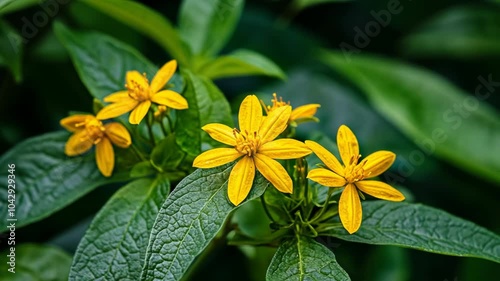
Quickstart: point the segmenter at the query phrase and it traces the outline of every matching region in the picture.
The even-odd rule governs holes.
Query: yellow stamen
[[[250,157],[256,154],[258,149],[260,145],[260,138],[257,133],[258,132],[249,133],[248,131],[240,132],[236,127],[233,131],[236,141],[236,145],[235,147],[237,151]]]
[[[127,88],[129,97],[136,100],[141,102],[147,100],[149,100],[149,89],[145,89],[141,84],[134,80],[132,80],[124,86]],[[147,74],[143,73],[144,77],[147,80],[145,76]]]

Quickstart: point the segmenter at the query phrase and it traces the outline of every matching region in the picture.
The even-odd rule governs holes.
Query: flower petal
[[[121,124],[116,122],[112,122],[104,125],[105,129],[105,133],[107,137],[111,140],[111,142],[120,147],[125,148],[129,147],[131,143],[131,137],[127,129]]]
[[[307,178],[324,186],[331,187],[341,187],[346,185],[347,183],[345,179],[337,174],[327,169],[321,168],[315,168],[308,172]]]
[[[343,162],[345,166],[350,165],[351,161],[355,161],[356,164],[359,154],[359,147],[358,142],[353,132],[345,125],[341,125],[338,130],[337,137],[337,143],[340,155]],[[350,160],[353,159],[355,160]]]
[[[316,142],[308,140],[306,140],[305,143],[316,155],[327,167],[336,173],[342,176],[344,176],[344,168],[340,163],[335,156],[322,146]]]
[[[357,231],[361,225],[362,217],[362,210],[360,198],[355,186],[352,184],[348,184],[343,191],[340,198],[339,205],[339,215],[342,223],[345,229],[351,234]]]
[[[135,89],[140,88],[142,92],[147,93],[149,90],[149,85],[148,80],[144,75],[139,72],[135,70],[131,71],[127,71],[126,76],[126,80],[127,86],[130,90],[130,88]]]
[[[311,150],[303,143],[299,141],[292,139],[278,139],[264,144],[258,149],[258,153],[263,154],[271,158],[276,159],[294,159],[302,157],[310,154]]]
[[[149,111],[151,105],[151,101],[147,100],[140,102],[139,104],[131,113],[129,117],[129,120],[130,124],[139,124]]]
[[[259,101],[255,95],[248,95],[242,102],[239,109],[238,119],[239,121],[239,127],[242,133],[246,131],[251,134],[258,131],[262,121],[263,116],[262,111],[261,105],[260,105]]]
[[[355,183],[356,187],[363,192],[377,198],[390,201],[403,201],[405,198],[402,193],[391,186],[383,182],[371,180],[367,180],[365,181],[359,181]]]
[[[241,158],[233,168],[230,174],[228,185],[228,196],[231,202],[237,207],[248,195],[252,187],[253,181],[255,174],[255,165],[253,159],[250,157],[246,156]]]
[[[151,83],[150,90],[152,94],[156,93],[164,87],[166,83],[170,80],[173,75],[174,74],[177,67],[177,61],[175,60],[171,60],[163,65],[154,77]]]
[[[227,145],[234,146],[236,145],[236,140],[233,131],[234,129],[231,128],[223,124],[213,123],[206,125],[202,127],[202,131],[203,130],[209,134],[212,138],[218,141]]]
[[[178,93],[171,90],[164,90],[152,95],[151,100],[156,103],[162,105],[175,109],[187,109],[188,107],[188,103],[186,99]]]
[[[86,152],[92,147],[93,143],[92,138],[91,140],[87,134],[87,130],[81,130],[76,132],[72,135],[70,137],[66,143],[65,148],[65,154],[69,156],[73,156],[80,155]]]
[[[103,175],[107,177],[111,176],[114,166],[114,153],[112,145],[110,141],[106,138],[102,138],[100,142],[96,144],[96,162],[99,169]]]
[[[296,108],[291,112],[290,119],[291,121],[301,118],[305,118],[314,116],[316,114],[317,110],[320,106],[320,104],[308,104],[306,105],[300,106]]]
[[[60,125],[66,129],[71,132],[75,132],[77,131],[85,128],[84,124],[87,119],[96,118],[92,115],[86,114],[76,114],[78,115],[74,115],[64,118],[60,121]],[[82,124],[79,127],[78,124]]]
[[[291,179],[287,172],[280,163],[262,154],[258,153],[254,155],[254,161],[257,168],[262,175],[277,189],[281,192],[286,193],[293,193],[293,184]]]
[[[193,167],[200,168],[211,168],[223,165],[233,161],[237,159],[243,155],[233,148],[216,148],[207,151],[201,154],[195,158],[193,163]]]
[[[287,128],[288,122],[291,112],[291,106],[283,106],[276,109],[269,113],[269,115],[264,118],[260,127],[259,131],[259,135],[262,143],[265,143],[273,140],[277,137]]]
[[[365,172],[366,177],[374,177],[379,175],[386,171],[392,165],[395,160],[396,156],[393,152],[387,151],[378,151],[373,153],[366,157],[363,161],[365,163],[363,167]]]
[[[112,118],[117,117],[131,111],[133,109],[139,104],[139,101],[130,98],[124,102],[114,103],[106,106],[98,112],[96,118],[100,120],[103,120]]]
[[[127,99],[131,99],[128,93],[128,91],[124,90],[126,91],[118,91],[103,98],[104,102],[113,103],[121,102],[125,102],[129,100]]]

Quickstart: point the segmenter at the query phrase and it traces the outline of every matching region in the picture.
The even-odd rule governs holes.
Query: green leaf
[[[9,266],[10,257],[5,258],[6,256],[11,255],[10,249],[1,253],[4,262],[0,263],[0,280],[19,281],[66,281],[68,276],[71,263],[71,256],[65,252],[55,247],[47,245],[31,244],[21,244],[15,246],[15,274],[7,270],[12,267]]]
[[[369,244],[401,246],[434,253],[449,255],[482,258],[500,263],[500,237],[486,229],[473,223],[454,216],[441,210],[419,204],[399,203],[383,201],[365,201],[363,205],[363,221],[359,230],[350,236],[343,228],[331,230],[327,235],[349,241]]]
[[[8,223],[7,218],[17,218],[16,227],[23,226],[41,219],[68,205],[80,197],[97,187],[114,181],[127,179],[124,174],[116,174],[109,178],[103,177],[97,168],[93,151],[81,156],[69,157],[64,154],[64,146],[70,135],[65,132],[55,132],[25,140],[3,155],[0,159],[1,172],[0,177],[7,180],[0,182],[0,211],[1,217],[0,232],[6,230]],[[8,191],[8,164],[15,164],[14,174],[15,178],[15,211],[13,217],[9,217],[8,206],[9,202]]]
[[[244,5],[244,0],[206,0],[202,3],[198,0],[183,0],[179,17],[179,31],[182,38],[189,46],[194,55],[212,56],[218,53],[226,43],[235,29]]]
[[[491,95],[490,91],[500,84],[494,81],[491,76],[478,78],[478,89],[474,95],[468,95],[441,77],[428,71],[403,63],[371,56],[353,56],[346,58],[339,53],[331,52],[324,52],[321,59],[347,76],[354,83],[362,89],[376,109],[405,134],[417,143],[427,143],[422,149],[428,155],[433,154],[459,166],[471,173],[478,174],[500,183],[500,146],[496,145],[500,142],[500,115],[484,101]]]
[[[146,263],[140,280],[180,280],[195,258],[202,252],[221,229],[230,212],[236,208],[227,197],[227,184],[230,172],[234,165],[229,164],[217,168],[204,170],[199,169],[182,180],[167,199],[161,209],[152,230],[146,257]],[[258,172],[247,200],[247,201],[262,195],[269,184]]]
[[[40,2],[39,0],[0,0],[0,15],[6,14],[12,12],[25,8]]]
[[[160,175],[155,179],[139,179],[130,183],[118,191],[106,204],[96,216],[80,243],[76,252],[68,280],[139,280],[149,239],[149,234],[159,210],[170,190],[170,185],[167,178]]]
[[[201,67],[198,73],[212,79],[250,75],[264,75],[284,79],[286,78],[286,76],[279,66],[266,57],[250,50],[241,49],[233,52],[231,54],[219,57]]]
[[[20,83],[22,79],[21,66],[21,62],[23,51],[23,43],[25,39],[18,34],[11,26],[4,21],[0,20],[0,61],[9,68],[16,82]]]
[[[331,250],[311,238],[302,236],[298,236],[295,238],[286,240],[281,244],[272,260],[267,272],[266,280],[273,281],[282,281],[323,280],[330,280],[335,281],[346,280],[350,280],[349,276],[340,266],[336,261],[335,256]]]
[[[493,9],[487,6],[478,6],[468,5],[451,8],[433,17],[414,32],[403,39],[402,44],[402,50],[404,54],[416,57],[436,57],[440,58],[447,57],[462,59],[472,59],[480,57],[500,56],[500,39],[498,35],[500,32],[500,13],[498,9]]]
[[[175,134],[170,134],[156,145],[151,154],[151,162],[153,166],[162,171],[175,171],[182,161],[185,155],[185,153],[177,146]]]
[[[175,128],[177,142],[182,149],[190,154],[195,156],[201,153],[202,145],[216,146],[220,144],[213,139],[200,128],[209,123],[221,123],[232,127],[231,109],[225,97],[213,82],[206,78],[197,76],[189,71],[182,71],[186,81],[186,88],[184,96],[188,102],[189,108],[186,110],[178,110]]]
[[[76,69],[82,81],[93,96],[101,100],[106,96],[113,93],[124,89],[126,72],[130,70],[137,70],[142,73],[145,72],[148,77],[153,77],[158,69],[137,51],[131,47],[115,39],[103,34],[92,32],[74,32],[69,29],[60,23],[54,23],[54,30],[58,38],[69,52]]]
[[[165,17],[159,13],[138,2],[118,0],[109,0],[105,1],[97,0],[79,0],[82,2],[108,15],[138,31],[148,36],[154,40],[167,51],[174,58],[178,60],[179,64],[184,65],[188,63],[189,55],[186,48],[180,38],[177,32],[170,22]]]

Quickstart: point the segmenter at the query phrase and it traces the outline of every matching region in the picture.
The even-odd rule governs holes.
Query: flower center
[[[96,144],[100,142],[104,136],[105,128],[100,120],[99,120],[95,118],[87,118],[84,122],[77,124],[76,123],[76,127],[83,127],[84,125],[84,130],[86,130],[86,133],[85,140],[87,139],[91,140],[94,144]]]
[[[365,158],[362,162],[358,164],[358,161],[361,156],[362,155],[357,155],[359,156],[353,156],[348,164],[345,169],[345,178],[348,183],[354,183],[358,181],[362,180],[368,177],[370,173],[366,173],[364,167],[367,162]]]
[[[128,89],[128,94],[131,98],[141,102],[150,99],[149,88],[146,88],[143,86],[144,84],[132,79],[132,80],[128,81],[128,83],[124,86]],[[143,75],[146,83],[147,84],[149,83],[146,77],[146,76],[145,72]]]
[[[251,156],[255,155],[260,145],[260,138],[257,133],[257,132],[250,133],[246,131],[242,132],[235,128],[233,131],[236,141],[236,150],[243,154],[244,154],[251,157]]]
[[[261,104],[262,104],[266,112],[266,114],[268,114],[277,108],[288,105],[290,105],[290,102],[284,102],[281,96],[278,101],[277,93],[273,93],[272,106],[266,105],[261,99]]]

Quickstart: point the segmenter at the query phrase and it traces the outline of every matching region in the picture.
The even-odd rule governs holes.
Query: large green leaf
[[[170,53],[172,57],[178,60],[180,64],[187,64],[189,57],[187,51],[177,32],[170,22],[163,16],[159,13],[138,2],[119,0],[79,0],[82,2],[95,8],[104,13],[145,34],[154,40]]]
[[[17,83],[22,80],[21,66],[21,62],[23,51],[23,44],[25,39],[18,34],[13,28],[4,21],[0,20],[0,58],[1,64],[7,65]]]
[[[235,209],[227,197],[227,184],[230,172],[234,165],[230,164],[217,168],[204,170],[199,169],[181,181],[162,206],[152,230],[146,257],[146,263],[140,280],[180,280],[193,261],[207,246],[220,230],[230,212]],[[267,181],[258,173],[254,181],[253,187],[248,197],[247,201],[262,195],[268,185]]]
[[[201,2],[198,0],[184,0],[181,7],[179,18],[179,31],[181,36],[190,47],[193,54],[198,55],[206,55],[210,56],[218,53],[225,44],[235,29],[244,5],[244,0],[206,0]]]
[[[202,144],[207,144],[211,146],[217,145],[217,142],[210,138],[205,132],[201,130],[202,126],[209,123],[221,123],[232,126],[231,109],[225,97],[213,82],[204,77],[200,77],[187,70],[183,72],[186,82],[186,88],[184,95],[188,102],[189,106],[188,110],[181,110],[177,112],[177,120],[175,125],[177,138],[176,141],[182,149],[192,155],[196,156],[201,152]]]
[[[424,144],[421,149],[428,155],[434,154],[455,164],[472,173],[480,174],[493,181],[500,182],[500,145],[500,116],[495,110],[483,102],[500,83],[492,81],[492,77],[479,77],[478,86],[474,95],[468,95],[441,77],[428,71],[403,63],[371,56],[357,56],[351,55],[347,60],[342,54],[333,52],[325,52],[321,57],[324,61],[344,74],[354,83],[364,91],[375,108],[404,133],[417,143]]]
[[[55,23],[54,28],[56,34],[60,40],[69,52],[78,73],[82,81],[93,96],[102,100],[105,96],[124,89],[126,71],[135,70],[146,73],[148,77],[152,78],[158,69],[153,65],[137,51],[131,47],[106,35],[93,32],[74,32],[70,30],[61,23]]]
[[[266,280],[271,281],[278,281],[329,280],[335,281],[344,280],[350,280],[349,276],[340,266],[336,261],[335,256],[331,250],[311,238],[302,236],[298,236],[292,239],[286,240],[281,244],[272,260],[267,272]]]
[[[71,256],[65,252],[53,246],[33,244],[20,244],[15,246],[15,274],[7,270],[12,267],[9,266],[10,257],[5,258],[6,256],[11,255],[10,249],[1,253],[4,262],[0,263],[0,280],[19,281],[66,281],[69,273],[71,262]]]
[[[492,56],[500,56],[500,39],[498,35],[500,32],[500,10],[485,6],[460,6],[445,11],[432,18],[415,31],[403,39],[402,44],[402,51],[409,56],[431,57],[474,58]]]
[[[77,249],[68,280],[139,280],[149,239],[149,234],[159,210],[168,195],[170,188],[169,180],[160,175],[155,179],[139,179],[130,183],[118,191],[99,212],[90,226]]]
[[[440,254],[482,258],[500,263],[500,237],[484,228],[435,208],[419,204],[399,203],[383,201],[368,201],[363,203],[363,221],[360,229],[350,236],[343,228],[333,229],[327,234],[348,241],[371,244],[384,245],[393,245],[407,247]]]
[[[17,219],[16,226],[22,226],[39,220],[51,214],[69,204],[99,186],[118,180],[123,180],[127,177],[122,174],[116,174],[110,178],[103,177],[97,168],[93,151],[81,156],[69,157],[64,154],[64,146],[70,134],[66,132],[55,132],[31,138],[19,144],[3,155],[0,159],[0,164],[3,168],[0,172],[0,177],[6,180],[0,182],[0,212],[1,216],[0,231],[5,230],[10,222],[6,219],[13,218]],[[9,218],[8,206],[9,202],[8,191],[8,164],[15,164],[14,174],[15,178],[15,211],[13,216]]]
[[[41,2],[38,0],[0,0],[0,15],[5,14],[19,10]]]
[[[272,77],[276,77],[282,79],[286,77],[284,73],[279,66],[266,57],[250,50],[240,49],[242,50],[237,50],[229,54],[217,58],[201,67],[198,73],[211,79],[215,79],[229,77],[251,75],[264,75]]]

